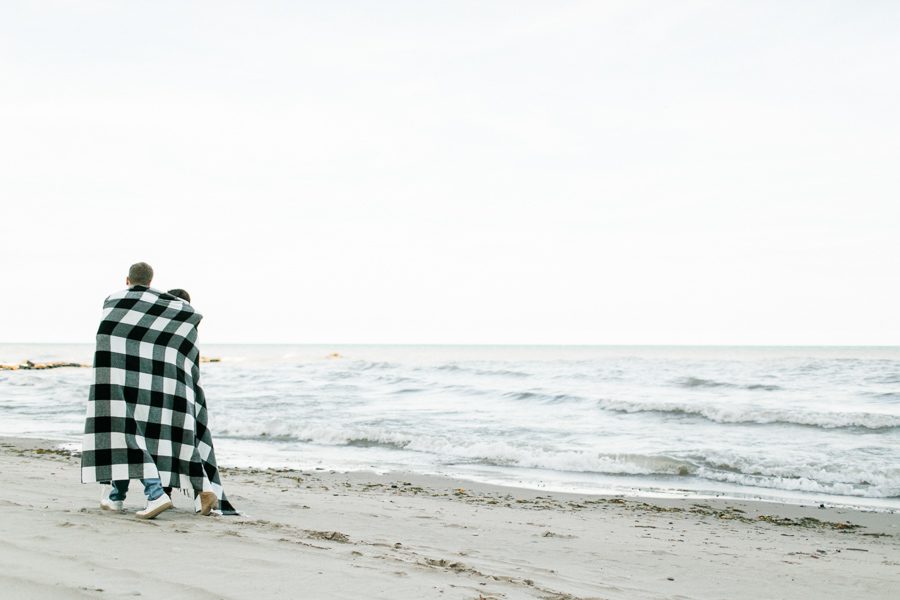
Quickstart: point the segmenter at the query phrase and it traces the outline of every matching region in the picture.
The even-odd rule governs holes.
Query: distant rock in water
[[[60,361],[52,362],[33,362],[30,359],[18,364],[0,364],[0,371],[23,370],[42,370],[60,368],[91,368],[91,365],[71,362],[64,362]],[[222,358],[212,357],[200,357],[200,363],[217,363],[222,361]]]
[[[90,368],[91,365],[69,362],[56,362],[36,363],[30,360],[27,360],[22,363],[9,365],[0,365],[0,370],[41,370],[67,367],[80,368]]]

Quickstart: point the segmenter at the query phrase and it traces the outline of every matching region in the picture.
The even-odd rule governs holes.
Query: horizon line
[[[819,348],[823,347],[846,348],[900,348],[900,344],[866,343],[734,343],[563,343],[555,342],[533,343],[485,342],[468,343],[452,342],[333,342],[234,342],[204,341],[200,345],[287,346],[436,346],[529,347],[640,347],[697,347],[720,348],[752,347],[767,348]],[[0,341],[0,345],[93,345],[94,341],[72,342],[49,342],[45,341],[31,342],[12,342]]]

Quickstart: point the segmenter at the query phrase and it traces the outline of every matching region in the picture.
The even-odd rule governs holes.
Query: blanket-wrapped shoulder
[[[226,508],[208,424],[206,403],[199,379],[199,351],[197,345],[197,326],[203,317],[183,300],[145,286],[134,286],[108,297],[104,304],[103,317],[97,333],[93,383],[88,400],[82,458],[82,481],[86,483],[131,479],[159,478],[164,486],[215,492]]]

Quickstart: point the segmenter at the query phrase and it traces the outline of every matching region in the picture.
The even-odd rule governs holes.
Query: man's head
[[[126,281],[126,285],[131,286],[135,285],[150,286],[153,276],[153,270],[151,266],[144,262],[139,262],[134,264],[130,267]]]

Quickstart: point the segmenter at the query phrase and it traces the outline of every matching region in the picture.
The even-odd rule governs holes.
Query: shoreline
[[[150,523],[136,520],[132,513],[144,504],[137,484],[126,501],[127,514],[102,513],[98,506],[99,486],[79,483],[78,459],[49,440],[2,437],[0,441],[0,506],[4,512],[0,533],[9,543],[0,550],[0,584],[19,598],[126,598],[148,588],[173,598],[253,598],[271,594],[324,598],[410,598],[586,600],[628,598],[893,597],[900,577],[900,517],[894,514],[835,507],[822,508],[754,501],[647,498],[576,494],[505,487],[426,475],[315,470],[222,468],[225,492],[243,514],[238,517],[203,517],[193,514],[190,500],[175,493],[175,507]]]
[[[384,471],[360,469],[342,469],[334,467],[315,468],[315,470],[349,474],[357,473],[375,476],[412,477],[425,477],[458,482],[468,485],[487,486],[521,491],[596,497],[620,497],[628,499],[663,501],[669,500],[698,501],[717,500],[746,503],[760,503],[817,508],[822,505],[832,508],[846,509],[863,512],[874,512],[892,514],[900,513],[900,506],[879,505],[899,500],[890,498],[874,498],[851,496],[838,496],[827,494],[814,494],[810,492],[792,492],[788,490],[770,490],[771,495],[752,497],[751,492],[744,495],[714,490],[701,491],[679,488],[653,490],[638,488],[600,490],[596,491],[559,489],[548,486],[530,486],[522,482],[510,483],[482,478],[401,470]],[[80,442],[61,438],[49,438],[45,436],[8,436],[0,435],[0,439],[35,440],[45,444],[55,443],[61,446],[69,445],[80,446]],[[247,470],[305,470],[299,468],[275,466],[271,467],[263,466],[225,466],[226,469]],[[780,491],[786,495],[779,496]]]
[[[354,484],[371,487],[393,485],[398,481],[411,484],[397,486],[397,494],[424,489],[445,490],[436,496],[446,497],[451,494],[461,500],[492,505],[492,501],[512,497],[518,500],[544,500],[547,507],[557,507],[609,503],[625,506],[653,506],[672,512],[690,512],[690,508],[705,504],[711,506],[711,510],[722,510],[736,512],[731,518],[739,518],[741,512],[766,517],[777,514],[787,519],[813,519],[836,525],[842,525],[844,516],[852,515],[856,518],[853,523],[862,527],[874,526],[881,530],[884,524],[880,517],[873,520],[863,518],[862,515],[897,515],[900,511],[892,508],[883,510],[840,504],[816,505],[747,498],[743,499],[724,496],[662,496],[620,493],[589,493],[547,490],[479,481],[442,475],[400,471],[379,472],[362,470],[343,471],[321,467],[298,469],[286,467],[244,467],[222,466],[219,470],[223,478],[268,475],[279,477],[325,477],[345,480]],[[38,450],[38,454],[53,455],[58,450],[46,447],[56,444],[55,440],[43,438],[24,438],[0,436],[0,446],[11,443],[21,450]],[[62,449],[59,454],[77,459],[81,454]],[[900,515],[897,519],[898,537],[900,537]],[[832,529],[846,529],[838,526]]]
[[[617,497],[636,500],[667,501],[700,501],[717,500],[744,503],[758,503],[813,508],[823,505],[829,508],[837,508],[865,512],[900,514],[900,506],[879,505],[898,500],[890,498],[875,498],[794,492],[787,490],[771,490],[771,495],[754,497],[749,493],[743,495],[714,490],[701,491],[679,488],[652,490],[635,487],[627,489],[587,490],[569,490],[554,488],[552,483],[548,486],[528,485],[524,482],[510,483],[483,478],[402,470],[389,470],[382,472],[375,469],[344,469],[333,467],[314,467],[313,470],[347,474],[367,474],[377,478],[382,476],[399,478],[422,477],[451,482],[458,482],[464,486],[481,486],[529,492],[592,497]],[[25,441],[62,446],[80,446],[80,442],[69,439],[43,436],[15,435],[7,436],[0,433],[0,443],[6,440]],[[285,470],[304,471],[302,468],[276,466],[230,466],[224,463],[223,470],[266,470],[281,471]],[[785,492],[784,496],[779,496],[779,492]],[[79,450],[70,450],[77,454]]]

